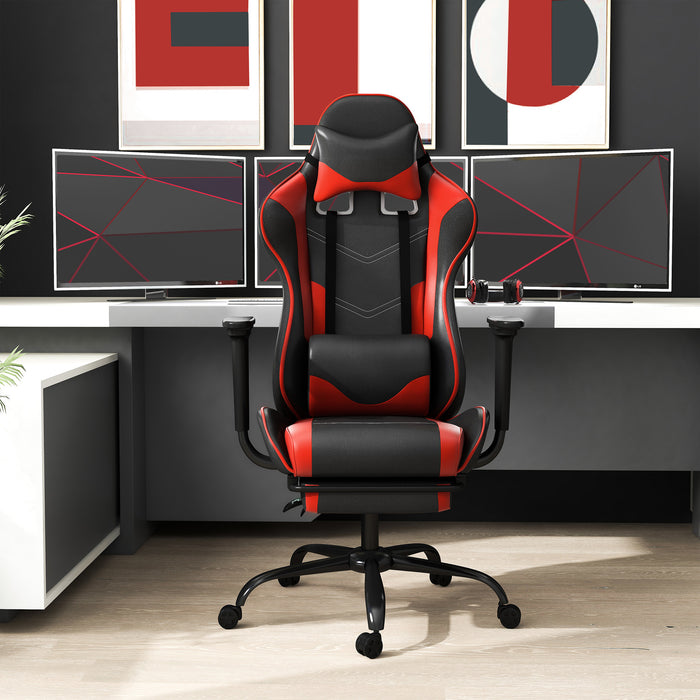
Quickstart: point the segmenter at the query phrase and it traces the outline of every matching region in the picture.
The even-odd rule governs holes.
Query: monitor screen
[[[515,276],[529,289],[633,291],[671,291],[673,153],[671,149],[658,150],[515,155],[472,157],[472,193],[478,212],[478,231],[470,258],[470,276],[496,284]]]
[[[245,284],[245,158],[167,155],[140,153],[63,150],[55,149],[53,153],[54,177],[54,285],[56,290],[171,289],[181,287],[214,287]]]

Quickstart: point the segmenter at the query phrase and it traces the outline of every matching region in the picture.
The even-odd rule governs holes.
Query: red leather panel
[[[311,281],[311,288],[313,307],[312,335],[325,334],[325,304],[326,290],[321,284]]]
[[[441,454],[440,465],[440,476],[454,476],[457,472],[462,454],[464,443],[463,433],[462,429],[453,424],[435,421],[438,426],[440,437]]]
[[[413,162],[407,169],[388,179],[380,182],[355,182],[348,179],[321,161],[318,167],[318,176],[314,192],[314,201],[319,202],[329,199],[341,193],[354,190],[369,190],[381,192],[388,192],[404,198],[414,200],[420,198],[421,192],[417,163]]]
[[[328,381],[318,377],[309,376],[309,411],[311,416],[328,415],[400,415],[425,416],[429,410],[430,392],[430,376],[419,377],[410,382],[394,396],[386,401],[376,404],[368,404],[358,403],[350,399],[341,391]]]
[[[318,493],[305,493],[304,496],[304,503],[306,511],[312,513],[319,513],[318,507],[319,495]]]
[[[411,289],[411,305],[412,333],[417,334],[424,334],[424,308],[425,282],[420,282],[413,285]]]
[[[307,477],[312,475],[312,467],[313,463],[312,452],[312,419],[305,419],[288,426],[285,432],[285,442],[289,453],[294,475],[299,476]]]
[[[438,492],[438,512],[443,512],[449,510],[451,506],[451,492]]]

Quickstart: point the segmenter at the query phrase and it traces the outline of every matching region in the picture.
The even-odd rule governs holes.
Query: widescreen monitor
[[[527,290],[648,292],[672,290],[672,230],[673,151],[669,149],[647,150],[472,157],[472,193],[478,212],[478,231],[470,257],[470,277],[496,284],[512,277],[520,279]]]
[[[219,156],[192,156],[118,152],[63,150],[55,149],[53,153],[54,178],[54,285],[56,290],[165,290],[179,288],[236,286],[245,284],[245,159]]]

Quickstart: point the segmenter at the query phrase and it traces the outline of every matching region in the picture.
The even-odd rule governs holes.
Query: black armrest
[[[488,317],[487,321],[496,341],[495,356],[495,418],[494,423],[495,433],[492,443],[478,458],[476,468],[480,468],[491,462],[499,454],[505,439],[505,434],[509,427],[512,356],[512,348],[515,335],[525,324],[521,319]]]
[[[252,444],[249,437],[249,367],[248,352],[249,338],[256,320],[252,317],[238,317],[224,320],[221,324],[227,331],[232,343],[232,362],[234,393],[234,423],[242,449],[248,458],[260,467],[275,469],[269,456],[258,451]]]

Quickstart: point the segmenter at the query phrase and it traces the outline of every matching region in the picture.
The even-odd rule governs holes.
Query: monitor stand
[[[118,299],[110,299],[109,302],[125,302],[132,303],[166,301],[188,301],[198,299],[195,297],[170,297],[167,289],[156,289],[150,290],[146,289],[144,292],[144,296],[139,298],[130,298],[126,297]]]

